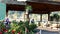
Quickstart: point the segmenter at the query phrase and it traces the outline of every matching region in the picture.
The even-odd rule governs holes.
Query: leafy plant
[[[30,24],[29,27],[29,31],[33,31],[37,26],[36,24]]]
[[[56,21],[59,21],[59,15],[57,14],[53,14],[54,19],[56,19]]]
[[[1,22],[0,25],[2,29],[3,30],[3,28],[5,32],[2,34],[13,34],[11,33],[17,34],[18,33],[25,34],[25,28],[27,28],[29,32],[31,32],[37,27],[36,24],[30,24],[30,26],[28,21],[25,22],[21,21],[17,23],[16,21],[12,21],[10,25],[9,24],[10,28],[11,29],[6,29],[4,23]],[[2,32],[3,32],[4,31],[2,31]]]
[[[52,19],[50,19],[52,22],[55,18],[57,22],[58,21],[59,21],[60,16],[57,14],[52,14],[54,15],[49,17]]]
[[[32,7],[29,5],[28,4],[25,8],[29,10],[32,10]]]

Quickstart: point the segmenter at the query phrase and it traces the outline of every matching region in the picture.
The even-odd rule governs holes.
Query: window
[[[56,22],[57,20],[60,21],[60,11],[54,11],[56,12],[51,12],[50,17],[52,17],[51,20]],[[58,18],[57,19],[57,17],[58,17]],[[52,20],[52,18],[53,18],[53,19]]]
[[[42,21],[48,21],[48,14],[42,14]]]
[[[51,12],[50,16],[53,16],[53,14],[58,14],[60,17],[60,11],[54,11],[56,12]]]
[[[30,19],[30,23],[33,18],[35,22],[36,23],[40,21],[40,15],[38,14],[30,14],[29,17]]]
[[[24,21],[24,11],[10,11],[8,12],[8,16],[11,22],[13,20],[19,21],[22,20],[20,21]]]

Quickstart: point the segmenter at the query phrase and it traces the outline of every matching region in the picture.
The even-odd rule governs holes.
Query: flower
[[[20,34],[20,32],[16,33],[19,34]]]
[[[7,30],[3,28],[2,29],[5,33]]]
[[[12,30],[12,33],[15,33],[15,30]]]
[[[8,30],[3,31],[6,32],[8,32]]]
[[[28,32],[28,29],[25,31]]]
[[[8,32],[8,30],[4,29],[3,30],[4,32]]]
[[[2,34],[2,32],[0,32],[0,34]]]

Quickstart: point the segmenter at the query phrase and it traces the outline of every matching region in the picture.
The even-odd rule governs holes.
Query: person
[[[4,21],[4,25],[8,25],[9,21],[9,18],[6,18]]]
[[[32,18],[31,23],[34,23],[34,19],[33,20]]]

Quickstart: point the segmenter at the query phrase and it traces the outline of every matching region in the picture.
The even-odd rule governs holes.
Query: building
[[[46,1],[42,0],[27,0],[23,1],[15,0],[5,0],[7,1],[2,0],[1,2],[6,4],[6,16],[8,16],[8,14],[9,10],[14,11],[26,11],[25,8],[26,5],[30,5],[32,7],[32,11],[30,12],[29,13],[28,15],[27,13],[27,17],[29,20],[29,14],[38,14],[41,16],[39,17],[40,21],[43,21],[42,17],[43,19],[43,13],[45,15],[46,14],[47,15],[47,19],[45,20],[50,21],[50,16],[51,12],[58,11],[60,11],[60,6],[59,2],[60,4],[59,0],[52,0],[54,1],[50,0],[44,0]],[[36,20],[38,20],[37,18]]]

